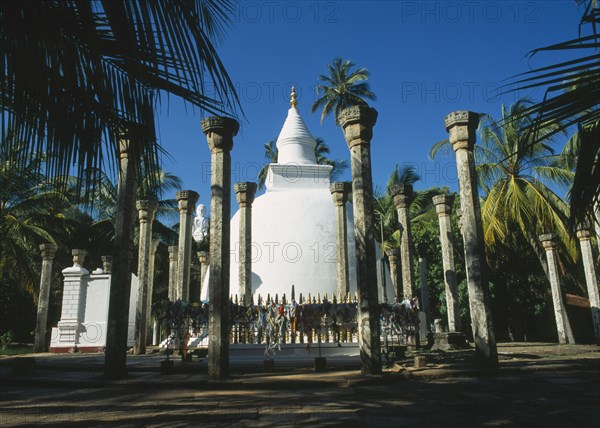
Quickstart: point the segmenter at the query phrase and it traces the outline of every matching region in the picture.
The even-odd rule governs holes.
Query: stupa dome
[[[301,293],[304,298],[328,295],[330,299],[337,294],[336,264],[337,242],[336,210],[330,190],[331,165],[317,165],[314,150],[316,142],[299,114],[294,91],[292,93],[291,107],[277,140],[278,162],[270,165],[266,181],[266,192],[255,199],[252,205],[252,293],[255,304],[259,295],[265,300],[269,294],[273,299],[277,294],[280,298],[285,294],[289,301],[293,284],[297,300]],[[240,296],[239,270],[240,257],[239,232],[240,214],[239,209],[231,219],[230,240],[230,296]],[[356,264],[352,204],[346,203],[350,291],[354,297],[356,289]],[[208,278],[204,280],[201,296],[203,300],[208,298]],[[390,301],[394,300],[394,291],[387,276],[387,294]],[[384,294],[380,291],[381,300]]]

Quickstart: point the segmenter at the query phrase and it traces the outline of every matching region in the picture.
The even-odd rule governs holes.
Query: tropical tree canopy
[[[334,59],[333,63],[328,66],[328,75],[319,75],[319,83],[315,89],[319,97],[313,104],[311,108],[312,113],[322,108],[321,119],[321,124],[327,116],[333,113],[336,126],[340,125],[339,124],[338,118],[341,111],[345,108],[360,104],[366,104],[366,99],[375,100],[376,98],[375,94],[370,91],[369,85],[366,81],[369,77],[369,72],[366,68],[362,67],[352,70],[356,66],[352,62],[338,57]]]
[[[563,131],[572,126],[577,126],[581,142],[576,174],[571,193],[572,217],[579,222],[590,214],[592,205],[600,203],[600,35],[597,28],[600,23],[600,11],[597,0],[577,0],[577,4],[584,9],[579,28],[579,36],[573,39],[534,50],[529,53],[530,57],[546,52],[563,52],[569,54],[569,58],[557,63],[536,68],[515,77],[509,88],[516,90],[532,88],[545,88],[544,99],[523,109],[520,114],[535,118],[525,131],[534,134],[533,141],[542,140],[546,137],[538,132],[549,122],[560,123],[555,132]]]
[[[572,183],[574,173],[562,164],[561,156],[554,153],[552,142],[561,123],[549,122],[539,129],[539,134],[546,137],[542,140],[533,141],[533,135],[524,131],[531,125],[533,117],[521,114],[532,103],[523,99],[514,103],[508,110],[502,105],[502,117],[497,122],[488,115],[483,115],[479,127],[482,150],[478,152],[477,169],[480,185],[484,190],[482,210],[485,240],[488,245],[507,239],[508,235],[515,233],[515,227],[530,243],[537,242],[538,235],[545,233],[557,233],[567,253],[574,257],[576,251],[566,224],[569,214],[567,205],[550,187],[561,188],[566,191]]]
[[[66,176],[72,166],[77,165],[77,176],[89,187],[93,181],[90,173],[105,169],[107,157],[112,165],[118,157],[118,140],[125,130],[133,144],[132,151],[138,155],[142,154],[146,169],[153,170],[158,164],[154,119],[154,105],[161,91],[170,92],[204,111],[220,114],[232,111],[239,105],[234,87],[215,50],[214,42],[222,33],[232,7],[228,0],[177,1],[171,0],[159,1],[25,1],[7,0],[0,3],[0,45],[1,81],[0,101],[2,133],[11,128],[15,134],[14,141],[26,141],[28,154],[50,152],[55,154],[48,166],[51,176]],[[204,95],[208,83],[213,88],[214,98]]]
[[[475,146],[475,159],[479,185],[482,190],[482,215],[485,242],[489,253],[493,253],[496,244],[519,238],[525,240],[537,254],[541,264],[545,266],[545,258],[537,236],[544,233],[554,233],[558,235],[561,247],[560,255],[570,264],[575,259],[576,249],[568,227],[569,207],[553,189],[567,190],[572,183],[574,175],[563,155],[554,153],[554,143],[558,136],[565,134],[559,122],[550,121],[538,127],[538,135],[527,132],[536,118],[526,114],[533,102],[521,98],[507,109],[502,105],[502,116],[497,121],[485,113],[481,117],[478,132],[481,142]],[[429,152],[432,157],[450,145],[447,140],[435,144]]]

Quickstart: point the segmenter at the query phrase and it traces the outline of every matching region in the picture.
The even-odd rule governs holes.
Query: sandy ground
[[[600,427],[600,347],[591,345],[521,344],[499,344],[500,369],[493,373],[480,373],[473,368],[473,350],[425,353],[428,363],[425,368],[413,368],[411,355],[385,370],[381,376],[363,376],[358,369],[357,359],[352,357],[328,359],[328,371],[316,374],[312,368],[312,355],[302,359],[291,360],[277,359],[274,373],[262,373],[262,366],[240,360],[232,361],[232,373],[229,381],[208,382],[205,361],[197,358],[191,363],[176,362],[176,374],[162,375],[159,368],[164,355],[154,354],[128,358],[129,377],[115,382],[106,380],[102,376],[103,355],[64,354],[60,355],[38,354],[18,358],[24,374],[20,374],[14,357],[0,358],[0,427],[49,425],[68,426],[178,427],[191,426],[279,427],[296,426],[440,427],[513,426],[542,427]]]

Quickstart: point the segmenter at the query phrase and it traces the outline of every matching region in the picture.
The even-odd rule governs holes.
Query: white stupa
[[[314,150],[317,143],[307,128],[298,111],[293,89],[291,107],[277,140],[278,162],[269,165],[265,193],[255,198],[252,208],[252,292],[256,303],[259,295],[265,300],[269,294],[273,299],[277,293],[280,298],[285,294],[289,300],[293,284],[296,298],[321,295],[337,296],[336,265],[336,219],[334,202],[329,189],[331,166],[317,164]],[[239,297],[239,210],[231,219],[230,295]],[[356,290],[356,264],[352,205],[347,203],[348,249],[350,291],[353,297]],[[387,274],[387,298],[393,302],[394,292]],[[208,278],[204,279],[201,299],[207,299]],[[380,298],[384,298],[381,285]]]

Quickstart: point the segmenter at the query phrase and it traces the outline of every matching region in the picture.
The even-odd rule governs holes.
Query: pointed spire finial
[[[296,97],[296,93],[295,88],[293,85],[291,89],[290,99],[290,103],[292,107],[296,108],[296,107],[298,103]]]

